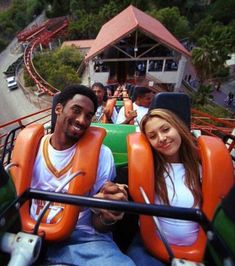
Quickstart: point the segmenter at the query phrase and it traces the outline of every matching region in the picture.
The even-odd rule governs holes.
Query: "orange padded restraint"
[[[108,111],[109,115],[109,117],[111,117],[115,106],[116,104],[117,99],[108,99],[106,103],[105,107]],[[109,122],[108,118],[106,114],[103,114],[102,118],[101,119],[101,123],[109,123]]]
[[[72,174],[80,170],[84,172],[85,176],[77,176],[70,182],[68,192],[69,194],[83,195],[91,189],[95,181],[98,163],[98,159],[101,145],[104,137],[106,133],[104,129],[96,127],[90,127],[81,139],[79,140],[72,167]],[[17,195],[21,195],[24,191],[30,187],[33,167],[40,141],[44,134],[44,129],[42,125],[33,124],[33,125],[28,126],[20,132],[16,140],[12,156],[12,162],[18,165],[11,168],[11,173],[16,187]],[[54,224],[41,223],[39,229],[39,234],[44,233],[46,240],[55,241],[59,241],[68,237],[73,230],[76,224],[79,212],[79,207],[70,205],[65,205],[62,217],[60,221]],[[30,204],[28,200],[20,209],[21,218],[23,230],[27,232],[32,232],[36,222],[31,218],[29,212]]]
[[[234,183],[233,170],[233,165],[229,152],[221,139],[215,137],[205,136],[201,136],[198,140],[198,145],[202,163],[202,193],[203,199],[202,210],[209,220],[212,220],[215,209],[222,199],[228,192]],[[154,175],[154,166],[151,148],[145,136],[141,133],[135,133],[128,136],[127,142],[128,146],[128,152],[129,190],[132,197],[135,201],[145,203],[138,187],[142,186],[149,198],[151,203],[154,204],[154,198],[155,194],[154,187],[155,180]],[[156,228],[154,223],[152,217],[148,216],[140,215],[140,229],[142,238],[146,247],[150,253],[164,261],[169,261],[169,257],[164,245],[161,241],[156,233]],[[190,246],[183,246],[171,245],[175,257],[199,262],[202,261],[206,244],[206,236],[202,228],[200,228],[198,237],[195,243]]]

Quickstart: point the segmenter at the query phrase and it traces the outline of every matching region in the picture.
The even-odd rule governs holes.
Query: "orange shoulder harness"
[[[229,152],[221,139],[208,136],[201,136],[198,140],[198,145],[202,163],[202,195],[203,199],[202,210],[209,220],[212,220],[216,207],[220,202],[222,198],[226,195],[234,183],[233,170],[233,165]],[[149,144],[143,133],[135,133],[128,136],[127,145],[128,143],[128,152],[129,190],[132,197],[135,201],[144,203],[144,201],[140,192],[140,185],[144,189],[151,203],[154,204],[154,194],[155,196],[154,185],[155,181],[154,174],[154,166],[152,152]],[[147,249],[155,256],[164,261],[168,261],[169,257],[164,245],[161,241],[156,233],[156,228],[154,223],[152,217],[148,216],[140,215],[140,225],[141,235]],[[202,228],[200,228],[198,237],[195,243],[190,246],[179,246],[173,245],[171,246],[175,257],[199,262],[202,261],[206,244],[206,236]]]
[[[100,148],[104,137],[106,133],[104,129],[96,127],[90,127],[85,134],[79,141],[77,149],[73,160],[72,173],[75,173],[79,170],[83,171],[86,175],[76,177],[72,180],[69,186],[68,193],[79,195],[83,195],[89,191],[95,182]],[[27,127],[20,132],[16,140],[12,156],[12,162],[18,165],[11,168],[11,173],[16,187],[17,195],[21,195],[24,191],[30,187],[33,167],[40,141],[44,134],[44,129],[42,125],[33,124]],[[65,205],[62,217],[60,221],[54,224],[41,223],[39,229],[39,233],[44,233],[47,240],[58,241],[62,240],[68,237],[73,230],[76,224],[79,212],[79,207],[71,205]],[[20,209],[21,218],[23,230],[31,233],[36,223],[30,216],[29,211],[30,203],[27,201]]]

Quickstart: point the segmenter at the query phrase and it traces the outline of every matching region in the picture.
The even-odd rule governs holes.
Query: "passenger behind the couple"
[[[153,109],[143,117],[140,127],[146,137],[152,148],[154,158],[155,176],[155,203],[179,207],[200,208],[202,199],[200,176],[200,168],[198,152],[193,137],[185,124],[175,114],[168,110],[164,109]],[[199,225],[195,222],[159,217],[161,228],[164,232],[169,243],[182,246],[189,246],[195,242],[197,238],[199,229]],[[145,248],[139,234],[137,234],[128,251],[128,255],[132,258],[137,265],[164,265],[159,260],[151,255]]]
[[[96,112],[92,120],[92,122],[102,122],[102,120],[103,116],[107,116],[107,119],[109,123],[115,123],[117,118],[117,112],[115,108],[114,107],[111,115],[109,111],[106,107],[106,103],[108,99],[107,89],[101,82],[97,82],[93,84],[91,88],[94,92],[96,95],[98,103],[98,107]]]
[[[130,124],[132,121],[134,125],[139,125],[142,118],[148,111],[154,95],[152,91],[146,87],[135,87],[133,98],[133,110],[129,111],[127,115],[125,111],[125,106],[122,107],[119,112],[117,117],[116,124]]]

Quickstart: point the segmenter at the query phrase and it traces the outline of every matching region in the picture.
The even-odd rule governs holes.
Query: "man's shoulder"
[[[112,153],[111,150],[107,145],[103,144],[101,146],[100,154],[101,152],[104,153]]]
[[[114,158],[112,152],[110,148],[104,144],[102,144],[101,147],[99,157],[99,161],[105,163],[107,165],[110,163],[108,162],[113,162],[114,160]]]

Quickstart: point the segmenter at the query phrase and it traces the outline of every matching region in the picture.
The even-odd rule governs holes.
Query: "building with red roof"
[[[90,48],[85,56],[84,63],[86,67],[86,73],[88,77],[89,85],[98,81],[105,84],[112,83],[122,83],[129,82],[137,83],[149,81],[149,85],[156,84],[160,86],[164,86],[170,90],[178,90],[180,89],[187,61],[191,54],[159,21],[143,12],[132,5],[131,5],[102,26],[95,40],[90,40]]]

